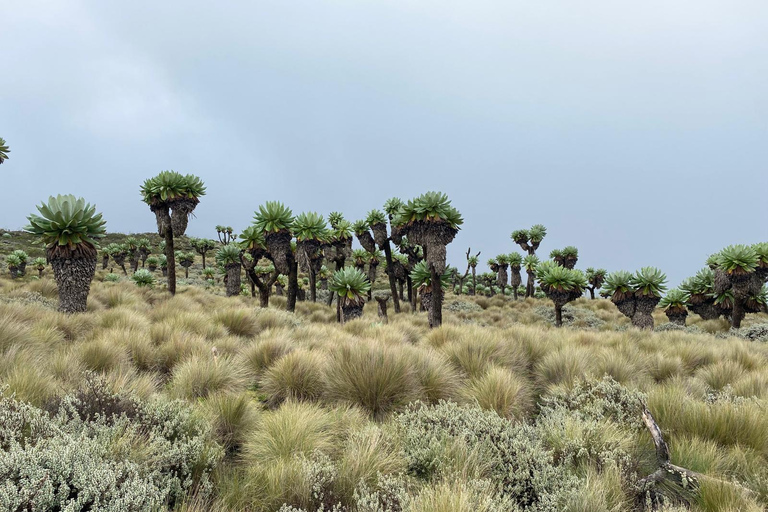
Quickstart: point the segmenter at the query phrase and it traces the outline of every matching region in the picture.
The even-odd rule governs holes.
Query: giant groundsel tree
[[[168,291],[173,295],[176,291],[176,283],[174,237],[185,235],[189,217],[199,202],[199,198],[205,194],[205,186],[200,178],[191,174],[183,175],[174,171],[163,171],[156,176],[145,181],[141,187],[142,200],[149,205],[150,209],[156,216],[158,234],[164,238],[165,244],[164,251],[167,263]]]
[[[59,310],[66,313],[86,312],[90,285],[96,270],[97,258],[96,241],[105,235],[105,222],[94,206],[72,195],[57,195],[37,207],[39,215],[32,214],[28,217],[29,223],[25,230],[40,237],[46,248],[46,256],[53,270],[59,293]]]
[[[463,220],[458,210],[452,206],[446,194],[438,192],[428,192],[405,203],[398,211],[394,223],[408,239],[411,244],[419,245],[423,248],[424,258],[431,274],[433,282],[437,282],[445,272],[446,264],[446,247],[455,237]],[[442,323],[442,312],[443,292],[442,287],[433,287],[430,320],[430,327],[439,327]]]

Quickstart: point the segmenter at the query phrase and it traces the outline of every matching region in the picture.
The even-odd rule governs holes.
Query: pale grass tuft
[[[484,409],[492,410],[504,418],[517,421],[521,421],[525,419],[532,408],[532,394],[527,381],[506,369],[493,367],[487,373],[472,383],[469,389],[469,395]]]
[[[260,382],[260,390],[267,395],[267,404],[273,408],[288,399],[303,401],[312,401],[320,399],[325,389],[324,375],[328,370],[327,357],[318,351],[311,351],[300,349],[291,352],[278,360],[266,370]]]

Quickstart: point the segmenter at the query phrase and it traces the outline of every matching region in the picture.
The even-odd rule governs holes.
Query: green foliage
[[[337,211],[334,211],[329,213],[328,217],[328,221],[332,229],[336,229],[341,222],[345,220],[343,214]]]
[[[530,241],[533,243],[540,243],[546,235],[547,231],[545,227],[540,224],[536,224],[529,229],[528,233],[530,237]]]
[[[297,241],[308,240],[324,241],[329,235],[325,220],[323,216],[315,212],[305,212],[295,217],[292,228]]]
[[[490,258],[486,263],[489,268],[491,268],[498,265],[498,261],[494,258]]]
[[[680,286],[679,289],[689,295],[707,295],[712,293],[714,285],[714,271],[708,267],[704,267],[694,276],[683,281]]]
[[[554,260],[559,258],[563,258],[563,251],[560,249],[553,249],[550,253],[550,258]]]
[[[578,249],[574,246],[567,246],[561,250],[561,253],[564,259],[574,259],[578,258]]]
[[[585,275],[590,285],[600,288],[605,280],[607,273],[607,269],[596,269],[592,267],[588,267],[586,270]]]
[[[152,205],[161,202],[171,201],[181,199],[197,199],[205,194],[206,188],[200,178],[191,174],[183,175],[174,171],[162,171],[155,177],[145,180],[140,189],[142,196],[142,200],[147,204]]]
[[[9,147],[4,139],[0,137],[0,164],[1,164],[6,160],[9,158],[7,154],[11,152],[10,151]]]
[[[212,268],[208,267],[209,268],[206,268],[201,271],[201,275],[204,279],[209,280],[213,280],[215,276],[215,272]]]
[[[363,295],[367,293],[371,286],[366,275],[353,267],[345,267],[335,272],[332,278],[329,282],[329,289],[337,294],[341,297],[351,300],[364,300]]]
[[[95,207],[88,203],[82,198],[77,198],[72,195],[59,195],[50,197],[47,204],[43,203],[37,207],[40,215],[32,214],[28,216],[30,224],[23,229],[28,232],[40,236],[46,245],[73,248],[82,243],[94,244],[96,240],[103,237],[106,233],[105,222],[100,213],[96,213]]]
[[[145,262],[147,266],[159,266],[160,260],[160,258],[156,256],[149,256]]]
[[[121,280],[120,279],[119,275],[112,273],[108,273],[103,277],[104,282],[118,282]]]
[[[384,211],[390,216],[394,217],[402,206],[404,205],[403,201],[399,198],[396,197],[392,197],[385,202],[383,206]]]
[[[574,269],[570,269],[560,266],[550,260],[540,263],[536,270],[536,274],[542,289],[546,288],[559,291],[572,292],[582,293],[587,286],[587,281],[584,275],[580,270]]]
[[[162,268],[167,268],[167,257],[163,254],[158,257],[160,266]]]
[[[348,239],[352,237],[352,226],[350,222],[341,218],[332,232],[332,238],[339,240],[343,240]]]
[[[373,226],[375,224],[384,224],[388,221],[385,215],[382,211],[374,209],[370,211],[367,215],[366,220],[369,226]]]
[[[195,253],[191,252],[175,251],[175,256],[177,263],[183,266],[187,264],[191,265],[194,261],[195,257]]]
[[[528,271],[535,271],[540,262],[539,258],[534,255],[527,255],[522,259],[523,267]]]
[[[141,287],[153,287],[155,283],[155,278],[152,272],[146,269],[139,269],[131,276],[131,280],[138,286]]]
[[[515,243],[522,244],[527,243],[530,239],[530,234],[528,230],[524,229],[519,229],[521,230],[516,230],[511,233],[510,237]]]
[[[450,476],[452,461],[456,455],[451,448],[460,442],[467,454],[473,454],[482,476],[486,476],[499,486],[499,491],[527,510],[541,512],[562,510],[562,500],[575,488],[576,482],[563,468],[553,465],[551,453],[546,450],[534,429],[524,423],[513,424],[493,411],[485,411],[477,407],[462,406],[449,402],[441,402],[431,407],[420,403],[411,404],[406,411],[395,416],[394,422],[401,436],[409,473],[421,479],[430,480],[441,475]],[[453,478],[461,478],[460,473]]]
[[[638,270],[632,278],[631,283],[633,290],[636,294],[641,295],[657,297],[661,297],[666,290],[666,275],[660,269],[653,267],[644,267]]]
[[[520,268],[523,262],[523,258],[521,254],[514,252],[516,253],[511,253],[507,255],[507,258],[510,266],[514,268]]]
[[[29,257],[28,255],[24,250],[18,249],[11,252],[12,255],[14,255],[19,258],[22,264],[27,263]]]
[[[502,266],[508,265],[510,263],[509,256],[510,255],[505,254],[501,254],[495,257],[497,263]]]
[[[732,245],[725,248],[713,256],[715,264],[724,271],[729,274],[738,273],[749,273],[754,272],[760,260],[760,257],[754,247],[743,245]]]
[[[352,252],[352,257],[357,264],[361,265],[368,261],[368,252],[363,249],[354,249]]]
[[[32,265],[38,270],[42,270],[46,267],[47,263],[46,259],[42,257],[37,257],[39,258],[35,258],[32,262]]]
[[[396,225],[401,226],[416,221],[443,221],[453,228],[458,230],[463,220],[458,210],[451,206],[451,203],[446,194],[438,192],[428,192],[416,198],[408,201],[398,210],[397,215],[393,221]]]
[[[633,276],[630,272],[624,271],[616,271],[607,275],[603,287],[602,293],[607,296],[612,296],[617,292],[624,293],[628,293],[633,290]]]
[[[424,286],[431,287],[432,283],[431,281],[432,277],[426,262],[425,261],[421,261],[416,264],[410,274],[413,286],[418,287]],[[450,285],[450,271],[447,267],[440,279],[442,288],[447,289]]]
[[[768,266],[768,242],[764,242],[762,243],[758,243],[752,246],[752,248],[755,252],[758,258],[758,265],[764,267]]]
[[[266,244],[264,234],[264,232],[254,225],[244,229],[240,237],[239,246],[244,250],[248,251],[260,249],[266,250]]]
[[[215,249],[217,245],[215,241],[210,239],[190,238],[190,244],[199,254],[203,254],[211,250]]]
[[[221,450],[213,443],[206,423],[195,418],[191,410],[181,403],[164,400],[144,402],[132,397],[111,393],[103,380],[92,378],[85,387],[59,400],[53,415],[11,398],[0,398],[0,467],[4,468],[2,501],[8,510],[69,510],[73,512],[92,510],[123,510],[128,511],[155,510],[180,503],[188,492],[209,493],[211,488],[210,475],[222,456]]]
[[[291,229],[294,221],[292,210],[279,201],[267,201],[264,205],[260,205],[258,210],[254,216],[254,224],[257,230],[263,233],[274,233]]]
[[[11,254],[6,257],[6,262],[8,266],[9,269],[17,269],[22,265],[22,261],[21,260],[18,256],[14,254]]]
[[[678,288],[673,288],[658,302],[658,308],[666,309],[671,307],[678,308],[684,308],[691,295]]]
[[[215,257],[216,264],[225,267],[230,264],[241,264],[240,255],[241,249],[236,244],[229,244],[224,246],[223,246],[217,250]]]
[[[477,256],[470,256],[467,261],[470,267],[474,268],[478,265],[479,261]]]
[[[369,225],[366,220],[357,220],[352,225],[352,229],[355,235],[359,236],[366,232],[369,232]]]

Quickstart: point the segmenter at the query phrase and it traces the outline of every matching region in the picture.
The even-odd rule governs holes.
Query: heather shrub
[[[140,511],[154,509],[166,504],[172,506],[191,491],[203,495],[211,491],[210,475],[221,456],[221,451],[210,439],[207,425],[194,418],[191,411],[180,403],[167,401],[145,402],[111,393],[102,379],[90,378],[88,388],[66,396],[50,407],[56,412],[48,412],[10,398],[0,398],[0,509],[40,511],[51,510],[85,511],[89,510]]]
[[[447,448],[451,441],[461,440],[471,450],[478,450],[482,458],[488,465],[489,477],[500,494],[506,497],[519,506],[534,511],[557,511],[574,487],[575,483],[566,471],[552,464],[552,455],[543,445],[536,432],[531,426],[521,423],[513,425],[492,411],[485,411],[477,407],[461,406],[447,401],[431,406],[420,403],[411,404],[404,412],[395,415],[394,422],[401,436],[408,471],[419,478],[433,480],[445,472]]]

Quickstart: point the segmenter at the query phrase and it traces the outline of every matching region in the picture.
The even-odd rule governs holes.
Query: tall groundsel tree
[[[37,207],[39,215],[33,214],[28,216],[29,225],[25,227],[25,231],[39,236],[46,247],[46,256],[52,267],[59,294],[59,311],[73,313],[86,311],[91,282],[95,273],[97,261],[96,241],[106,235],[105,222],[94,206],[72,195],[57,195]]]
[[[562,309],[567,303],[577,299],[582,295],[587,286],[587,279],[581,271],[564,267],[551,260],[539,263],[536,272],[537,277],[541,289],[548,298],[554,303],[555,309],[555,325],[558,327],[562,326]]]
[[[432,277],[432,282],[437,282],[446,270],[446,247],[455,237],[463,220],[458,210],[452,206],[446,194],[439,192],[428,192],[405,203],[398,211],[394,222],[411,243],[422,247],[425,260]],[[442,287],[433,287],[430,320],[430,328],[439,327],[442,323],[442,312],[443,292]]]
[[[163,171],[156,176],[145,181],[140,189],[143,200],[155,214],[159,236],[163,236],[165,242],[164,253],[167,263],[168,291],[173,295],[176,291],[176,270],[174,243],[174,237],[184,235],[188,224],[188,219],[199,202],[199,198],[205,194],[205,186],[200,178],[191,174],[183,175],[174,171]]]
[[[9,158],[7,154],[11,152],[10,151],[9,147],[4,139],[0,137],[0,164],[1,164]]]
[[[329,284],[329,289],[338,295],[341,314],[339,318],[340,323],[344,323],[348,321],[362,316],[364,306],[366,302],[366,297],[367,293],[370,289],[370,283],[364,273],[353,267],[345,267],[335,272]]]
[[[288,276],[287,297],[286,309],[292,313],[295,309],[298,287],[298,271],[296,259],[291,242],[293,237],[292,231],[294,220],[292,210],[279,201],[268,201],[264,205],[260,205],[254,216],[254,225],[257,231],[263,234],[269,257],[279,273]]]
[[[714,291],[716,295],[723,295],[729,293],[732,307],[731,318],[731,324],[733,328],[739,328],[748,310],[746,304],[752,298],[759,296],[765,280],[757,270],[760,266],[762,260],[760,255],[754,246],[740,245],[732,245],[725,248],[713,256],[711,264],[714,268]]]
[[[293,232],[297,242],[298,260],[308,275],[311,301],[316,303],[316,289],[317,275],[322,266],[323,256],[321,248],[323,243],[327,240],[330,234],[323,216],[315,212],[307,212],[298,215],[294,220],[293,227]]]
[[[426,261],[421,261],[415,265],[413,269],[410,273],[410,277],[417,292],[423,309],[427,311],[428,317],[432,315],[433,310],[432,303],[434,296],[434,291],[436,287],[433,284],[431,272],[427,265]],[[446,271],[441,275],[439,288],[442,290],[446,289],[450,284],[450,273],[447,268]],[[433,322],[430,317],[430,324]]]
[[[227,297],[239,295],[240,291],[241,275],[241,248],[236,244],[227,244],[218,249],[215,255],[216,264],[224,270],[226,278],[226,293]]]

